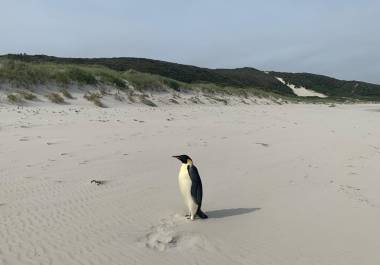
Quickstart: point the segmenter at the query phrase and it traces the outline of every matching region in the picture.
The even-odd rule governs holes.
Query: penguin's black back
[[[195,202],[198,206],[199,210],[201,208],[203,193],[203,191],[201,179],[197,169],[194,165],[188,165],[187,169],[192,182],[191,189],[191,195]]]

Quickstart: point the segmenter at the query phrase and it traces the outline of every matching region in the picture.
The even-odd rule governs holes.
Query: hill
[[[337,98],[342,98],[342,97],[359,99],[364,100],[380,100],[380,85],[374,84],[358,81],[350,81],[340,80],[327,76],[308,73],[297,73],[275,72],[270,72],[269,74],[274,77],[279,77],[283,79],[286,83],[294,85],[298,87],[304,87],[326,95],[330,97]]]
[[[223,86],[244,87],[253,87],[272,92],[284,95],[294,95],[291,89],[274,78],[268,75],[264,72],[253,68],[225,69],[210,69],[193,66],[142,58],[64,58],[42,55],[20,55],[10,54],[1,57],[9,59],[35,63],[53,63],[68,64],[97,65],[104,66],[114,70],[121,71],[133,70],[145,73],[149,73],[166,77],[187,83],[211,83]]]
[[[380,101],[380,85],[357,81],[350,81],[340,80],[326,76],[307,73],[266,72],[250,67],[231,69],[211,69],[162,61],[150,59],[140,58],[121,57],[117,58],[65,58],[42,55],[10,54],[0,56],[0,59],[27,63],[35,65],[45,65],[49,64],[87,67],[92,66],[103,67],[102,69],[107,72],[103,79],[110,80],[120,86],[124,85],[118,73],[123,73],[133,70],[138,72],[150,74],[162,77],[166,83],[176,86],[175,82],[178,81],[183,84],[203,84],[214,85],[221,87],[235,88],[239,90],[244,89],[254,89],[289,97],[297,97],[290,84],[296,87],[301,87],[321,93],[327,96],[331,99],[348,99]],[[77,71],[69,70],[70,78],[86,78],[90,81],[95,82],[95,78],[87,77]],[[147,81],[134,78],[136,82]],[[277,78],[281,78],[285,83],[280,82]],[[30,75],[25,78],[36,78]]]

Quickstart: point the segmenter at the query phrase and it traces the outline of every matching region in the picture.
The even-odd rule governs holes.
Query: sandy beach
[[[380,264],[380,228],[380,179],[380,116],[380,105],[318,105],[294,104],[274,105],[229,106],[164,106],[157,108],[134,106],[123,106],[102,109],[91,106],[58,105],[21,107],[6,105],[0,107],[0,265],[51,264],[55,265],[188,264],[332,265],[369,265]],[[204,189],[203,208],[210,219],[190,221],[185,218],[185,209],[178,187],[177,177],[180,164],[171,155],[189,154],[201,173]],[[100,186],[90,180],[102,181]]]

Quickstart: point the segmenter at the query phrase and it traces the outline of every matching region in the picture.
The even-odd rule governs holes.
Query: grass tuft
[[[8,94],[7,97],[8,101],[12,103],[20,103],[21,101],[21,99],[18,95],[14,94]]]
[[[28,100],[35,100],[37,98],[36,95],[33,94],[33,93],[26,91],[19,91],[17,92],[23,99]]]
[[[65,103],[64,98],[60,95],[57,93],[50,93],[47,95],[46,96],[50,101],[54,103],[61,104]]]
[[[180,88],[181,84],[177,81],[171,79],[165,78],[164,80],[163,78],[163,83],[166,84],[166,85],[174,90],[179,92],[180,90]]]
[[[99,93],[93,93],[89,92],[87,93],[83,96],[83,97],[89,101],[95,103],[93,104],[99,107],[103,107],[102,108],[106,107],[101,101],[102,95]]]
[[[159,107],[156,104],[147,98],[147,95],[140,95],[140,102],[148,106],[153,107]]]
[[[216,97],[210,95],[206,95],[207,97],[215,101],[220,102],[221,102],[225,105],[229,104],[227,103],[229,102],[225,99]]]
[[[64,97],[70,99],[74,99],[74,98],[70,92],[66,89],[61,89],[60,91]]]
[[[77,82],[80,84],[84,84],[93,85],[97,84],[97,81],[95,77],[91,72],[81,68],[77,67],[73,67],[68,69],[67,74],[70,80],[72,80]]]
[[[203,104],[203,103],[198,97],[194,96],[189,99],[190,101],[191,102],[195,104]]]

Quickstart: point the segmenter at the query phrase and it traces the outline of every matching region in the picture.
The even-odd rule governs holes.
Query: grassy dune
[[[126,88],[126,83],[122,80],[121,73],[105,68],[107,67],[93,66],[66,65],[50,63],[27,63],[19,61],[9,60],[0,61],[2,66],[0,69],[0,80],[9,82],[16,86],[25,87],[27,88],[35,85],[44,84],[51,82],[56,82],[57,84],[66,85],[74,82],[80,84],[96,85],[96,84],[101,83],[113,85],[122,88]]]
[[[51,85],[59,88],[64,97],[70,99],[70,93],[67,88],[73,84],[81,86],[86,84],[95,88],[101,88],[105,85],[133,94],[132,90],[141,92],[143,94],[148,92],[157,93],[168,91],[184,93],[189,92],[200,92],[208,96],[215,101],[223,102],[223,99],[212,96],[218,94],[236,96],[242,97],[243,99],[252,96],[260,98],[279,99],[292,102],[321,103],[366,101],[376,101],[379,97],[364,97],[349,96],[343,97],[331,94],[328,98],[306,97],[299,97],[291,95],[285,95],[255,87],[224,86],[213,83],[189,83],[183,82],[159,75],[148,73],[139,72],[135,70],[120,71],[109,68],[105,66],[48,62],[28,62],[0,57],[0,83],[8,83],[16,90],[11,92],[17,93],[19,89],[33,90],[37,85]],[[12,96],[8,99],[13,102],[18,102],[20,98]],[[25,98],[25,94],[20,97],[29,100],[31,99]]]
[[[211,94],[220,94],[245,96],[252,95],[260,97],[273,97],[277,98],[285,96],[252,87],[246,88],[227,86],[222,86],[211,83],[186,83],[158,75],[146,73],[142,73],[134,70],[122,71],[113,70],[104,66],[84,65],[49,63],[24,62],[15,60],[4,59],[0,61],[0,82],[8,82],[14,87],[19,88],[32,89],[34,86],[55,83],[59,86],[65,87],[71,84],[88,85],[94,86],[103,85],[109,85],[121,90],[127,90],[132,87],[139,91],[162,92],[170,89],[179,92],[194,91],[198,91]]]
[[[42,55],[9,54],[0,56],[0,62],[3,66],[0,70],[0,82],[5,78],[16,84],[26,85],[52,81],[66,84],[72,82],[91,85],[108,84],[123,89],[127,89],[129,84],[140,90],[162,91],[168,88],[179,91],[187,89],[204,89],[212,92],[229,93],[254,93],[269,96],[280,96],[292,100],[308,102],[341,101],[380,101],[380,85],[357,81],[350,81],[340,80],[326,76],[304,73],[266,72],[253,68],[248,67],[232,69],[211,69],[199,67],[149,59],[124,57],[116,58],[64,58]],[[300,87],[304,87],[329,96],[329,98],[324,100],[315,98],[300,98],[296,96],[291,88],[279,81],[276,77],[280,77],[288,83]]]
[[[65,65],[71,64],[84,66],[86,65],[101,66],[118,71],[122,72],[130,70],[134,70],[143,73],[153,74],[191,84],[198,83],[212,83],[221,86],[226,86],[246,88],[254,87],[263,90],[287,96],[295,96],[291,89],[271,76],[262,71],[252,68],[224,69],[211,69],[162,61],[150,59],[125,57],[115,58],[64,58],[51,56],[41,55],[13,54],[0,56],[2,58],[32,63],[53,63]]]

